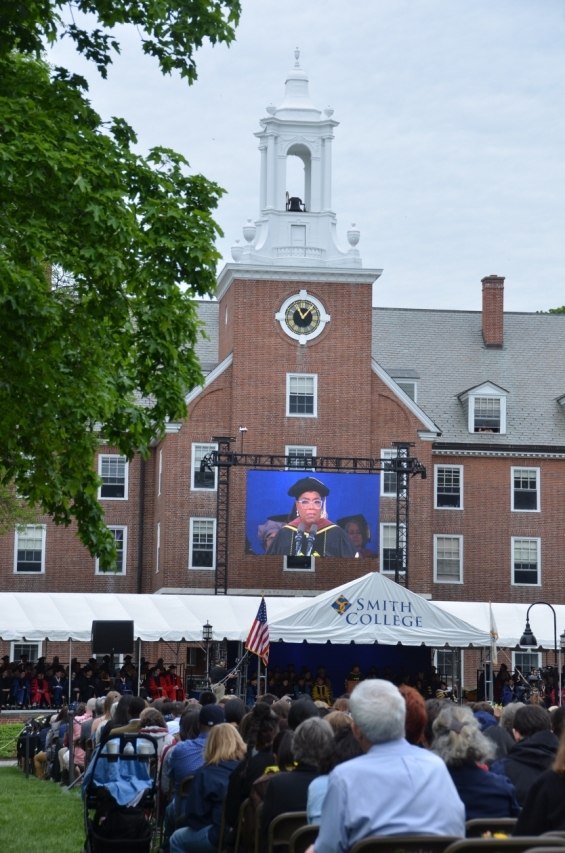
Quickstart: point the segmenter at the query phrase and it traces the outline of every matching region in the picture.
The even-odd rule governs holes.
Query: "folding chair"
[[[289,853],[305,853],[308,848],[317,838],[320,826],[316,824],[303,826],[296,830],[292,835],[289,842]]]
[[[517,818],[478,818],[466,822],[466,838],[482,837],[485,833],[489,832],[493,834],[498,833],[502,833],[510,836],[517,821]]]
[[[442,853],[460,838],[455,836],[442,836],[426,834],[405,835],[370,837],[356,843],[353,847],[351,853]]]
[[[494,838],[475,838],[460,840],[448,847],[446,853],[521,853],[535,847],[553,848],[558,847],[565,849],[565,839],[560,839],[554,836],[517,836],[509,838],[498,839]]]
[[[188,795],[190,788],[194,778],[194,775],[189,775],[191,776],[184,777],[181,782],[179,788],[179,793],[176,799],[175,824],[177,822],[181,814],[181,805]]]
[[[306,812],[289,812],[276,816],[270,823],[268,829],[268,853],[286,853],[291,837],[296,830],[307,825],[307,816]]]

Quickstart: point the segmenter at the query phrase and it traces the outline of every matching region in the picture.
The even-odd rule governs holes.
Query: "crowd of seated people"
[[[245,835],[254,824],[253,814],[262,806],[259,828],[261,852],[267,852],[269,825],[279,814],[304,811],[310,823],[321,825],[312,853],[347,853],[362,837],[420,833],[464,837],[467,819],[516,818],[515,835],[535,835],[552,830],[565,830],[565,706],[549,710],[539,703],[511,703],[501,710],[487,702],[456,704],[439,689],[429,699],[403,678],[364,678],[355,666],[350,672],[359,678],[353,693],[315,699],[314,686],[332,688],[322,667],[315,673],[274,673],[269,686],[293,682],[293,689],[249,696],[247,704],[232,694],[219,699],[211,689],[201,692],[199,700],[171,698],[164,693],[146,698],[115,690],[76,705],[71,727],[66,705],[43,723],[34,762],[38,777],[69,784],[69,738],[73,740],[75,776],[87,766],[89,748],[104,750],[111,735],[144,732],[156,738],[160,790],[163,803],[163,853],[210,853],[218,849],[223,824],[225,850],[233,850],[242,803],[250,812],[242,840],[243,849],[253,847],[254,839]],[[193,776],[188,794],[182,797],[182,782]],[[160,665],[153,670],[153,678],[162,678]]]

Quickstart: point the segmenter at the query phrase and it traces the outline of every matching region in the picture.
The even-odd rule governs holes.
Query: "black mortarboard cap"
[[[317,492],[322,497],[326,497],[331,491],[318,479],[314,477],[305,477],[295,483],[288,491],[288,495],[297,498],[306,492]]]

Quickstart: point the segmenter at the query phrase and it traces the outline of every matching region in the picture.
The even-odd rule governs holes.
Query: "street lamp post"
[[[202,634],[203,640],[206,645],[206,672],[207,686],[210,682],[210,661],[209,654],[210,644],[213,639],[213,627],[207,621],[202,630]]]
[[[561,688],[561,676],[560,667],[561,647],[565,647],[565,630],[560,637],[560,645],[558,654],[557,635],[557,625],[556,612],[554,608],[550,603],[543,601],[536,601],[529,606],[527,612],[525,629],[520,639],[519,645],[526,648],[538,647],[538,643],[536,638],[531,629],[529,619],[529,614],[532,607],[536,605],[541,604],[548,606],[552,610],[554,625],[554,664],[557,671],[558,704],[562,705]]]

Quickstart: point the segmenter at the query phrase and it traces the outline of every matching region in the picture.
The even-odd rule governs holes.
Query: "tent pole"
[[[258,661],[257,668],[257,698],[256,696],[257,702],[261,694],[261,659],[258,655],[257,657]]]
[[[72,641],[73,640],[69,639],[69,659],[68,682],[68,703],[70,707],[72,694],[71,692],[72,670]]]
[[[138,651],[137,684],[137,696],[141,695],[140,694],[141,674],[141,639],[142,638],[138,637]]]

